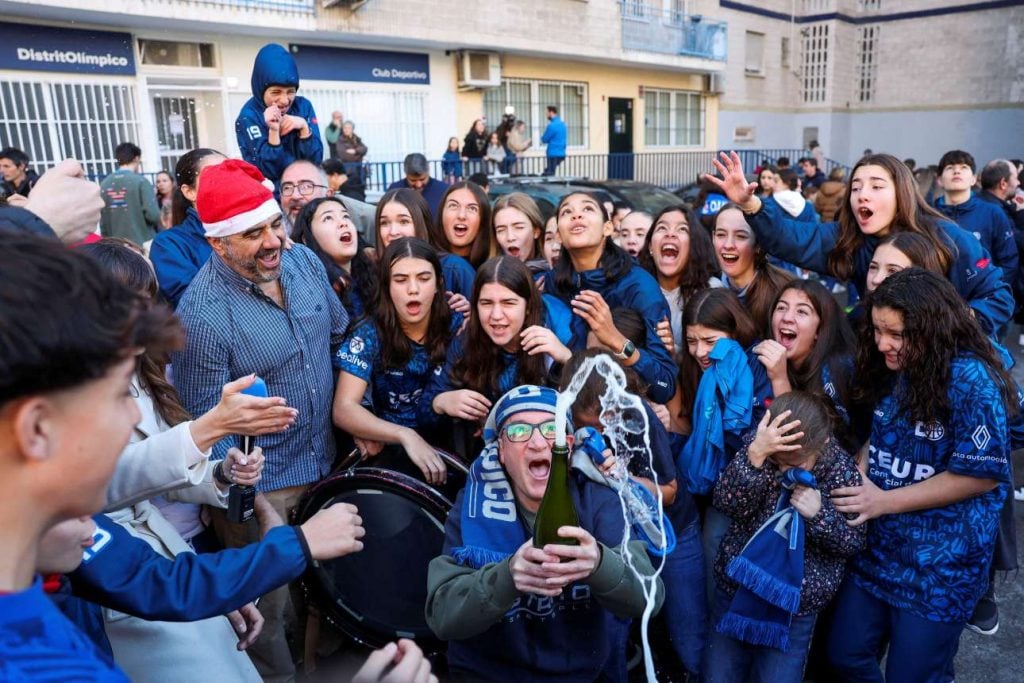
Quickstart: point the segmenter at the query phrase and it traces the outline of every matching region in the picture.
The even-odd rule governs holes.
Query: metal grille
[[[858,27],[858,52],[856,65],[857,75],[857,97],[859,102],[866,103],[873,102],[875,98],[875,89],[878,66],[878,57],[877,52],[879,43],[880,25]]]
[[[877,11],[881,10],[881,0],[858,0],[857,6],[859,11],[864,12]]]
[[[115,169],[114,149],[120,142],[139,142],[139,129],[134,89],[131,85],[5,80],[0,82],[0,146],[12,145],[26,151],[36,171],[41,171],[68,157],[79,159],[89,176],[103,176]]]
[[[693,92],[663,90],[644,88],[645,114],[645,147],[668,146],[703,146],[704,137],[705,100],[701,93]]]
[[[801,95],[803,103],[822,103],[827,101],[828,95],[828,82],[829,26],[825,24],[811,24],[802,29]]]
[[[194,97],[154,95],[153,100],[153,109],[157,129],[161,169],[173,175],[178,159],[188,151],[199,147],[197,124],[196,101]]]
[[[382,160],[403,159],[409,152],[421,152],[430,157],[439,156],[444,150],[426,150],[426,91],[376,91],[323,87],[303,81],[301,94],[312,102],[317,113],[321,132],[330,124],[333,111],[341,111],[345,119],[353,122],[356,133],[368,147],[366,159]]]
[[[588,114],[587,83],[517,79],[502,79],[502,86],[485,91],[483,105],[489,128],[495,128],[500,122],[506,105],[514,105],[517,118],[526,122],[533,139],[534,148],[538,148],[546,123],[546,106],[555,105],[567,128],[567,143],[569,148],[585,148],[589,146],[589,119]]]
[[[810,14],[828,11],[833,9],[834,0],[802,0],[802,8],[803,14]]]

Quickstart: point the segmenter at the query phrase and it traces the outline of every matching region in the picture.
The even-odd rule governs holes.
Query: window
[[[821,103],[826,101],[828,96],[828,65],[829,43],[829,28],[827,24],[812,24],[801,29],[802,44],[801,67],[801,94],[803,103]]]
[[[439,157],[443,150],[426,150],[426,115],[425,110],[426,90],[406,91],[378,91],[322,87],[315,82],[303,81],[300,94],[311,101],[318,116],[321,133],[331,121],[332,111],[342,111],[345,118],[352,121],[355,127],[355,132],[368,147],[366,161],[401,161],[409,152],[423,152],[430,158]]]
[[[881,8],[881,0],[858,0],[857,7],[858,5],[858,11],[865,12],[879,11]]]
[[[880,25],[858,26],[858,50],[856,64],[856,74],[857,100],[862,103],[874,102],[878,63],[878,52]]]
[[[748,74],[764,74],[764,46],[765,34],[751,31],[746,31],[745,48],[745,72]]]
[[[833,0],[803,0],[802,4],[803,14],[810,14],[824,12],[833,9]]]
[[[118,144],[128,141],[138,144],[140,139],[134,87],[129,84],[0,80],[0,141],[23,150],[29,156],[31,167],[40,172],[66,158],[75,158],[81,162],[87,175],[101,178],[116,169],[114,150]]]
[[[781,39],[780,54],[781,66],[786,69],[790,68],[790,39],[787,37],[782,37]]]
[[[695,92],[662,90],[644,88],[645,114],[645,145],[649,147],[666,146],[704,146],[704,128],[705,104],[703,94]]]
[[[546,106],[555,105],[567,128],[568,146],[572,148],[585,148],[589,146],[588,87],[586,83],[504,78],[500,87],[486,90],[483,99],[483,106],[488,128],[493,129],[500,123],[505,106],[512,105],[515,109],[516,117],[526,122],[536,148],[547,124]]]

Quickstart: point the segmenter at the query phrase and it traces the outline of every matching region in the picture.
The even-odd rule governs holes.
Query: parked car
[[[680,203],[679,197],[656,185],[637,181],[621,180],[608,180],[600,181],[569,177],[552,177],[523,177],[493,178],[489,190],[489,195],[492,201],[504,194],[515,192],[523,192],[535,200],[546,221],[553,214],[561,198],[576,191],[585,191],[597,195],[602,202],[624,201],[637,210],[642,210],[653,215],[665,208]]]

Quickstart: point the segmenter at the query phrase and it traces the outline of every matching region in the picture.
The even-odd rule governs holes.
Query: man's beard
[[[267,269],[260,265],[259,258],[278,252],[283,256],[283,249],[262,249],[252,258],[240,257],[229,243],[224,242],[225,260],[238,272],[247,279],[257,284],[271,282],[279,279],[281,270],[281,256],[279,256],[278,265],[272,269]]]

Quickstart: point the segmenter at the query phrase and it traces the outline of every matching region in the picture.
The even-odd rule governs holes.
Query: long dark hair
[[[458,387],[471,389],[495,399],[500,395],[499,381],[504,369],[502,358],[502,349],[494,344],[483,329],[477,309],[483,285],[494,283],[502,285],[526,301],[526,313],[522,329],[543,324],[543,302],[526,265],[515,257],[499,256],[486,260],[476,273],[472,295],[472,314],[467,325],[463,356],[456,361],[451,371],[453,384]],[[545,376],[545,362],[543,354],[530,355],[520,349],[516,354],[517,360],[516,384],[543,384]]]
[[[608,282],[613,282],[628,274],[633,266],[633,262],[628,252],[615,244],[611,236],[607,236],[604,242],[599,264]],[[568,296],[574,293],[576,273],[569,251],[563,243],[562,254],[554,269],[554,288],[555,292]],[[600,197],[593,193],[584,191],[574,191],[561,199],[555,210],[556,226],[560,211],[571,197],[583,195],[596,203],[605,222],[610,220],[607,212]]]
[[[154,271],[144,256],[117,240],[108,238],[95,243],[82,245],[76,249],[93,258],[101,269],[109,273],[119,282],[133,291],[152,300],[157,300],[159,290]],[[165,372],[169,359],[165,354],[156,354],[147,349],[137,357],[137,374],[143,389],[151,396],[156,411],[170,427],[192,419],[190,414],[182,405],[176,389],[167,381]]]
[[[351,299],[353,288],[366,307],[375,297],[378,289],[376,265],[358,245],[358,231],[355,238],[356,250],[351,262],[348,273],[326,253],[316,239],[313,230],[313,219],[318,208],[325,202],[335,202],[348,212],[343,202],[336,197],[315,198],[304,206],[297,217],[292,232],[292,239],[296,242],[304,245],[312,250],[324,265],[328,276],[328,280],[346,308],[351,311]]]
[[[836,300],[826,288],[817,281],[794,279],[780,291],[773,304],[773,312],[786,291],[795,290],[805,294],[819,318],[817,336],[809,355],[799,367],[787,362],[787,372],[792,388],[810,393],[824,400],[834,427],[840,430],[844,425],[830,398],[825,391],[822,373],[827,366],[836,394],[836,400],[843,406],[849,405],[852,359],[855,352],[855,339],[846,317]],[[765,338],[773,337],[770,323]]]
[[[758,330],[765,330],[770,323],[771,313],[774,309],[774,304],[780,291],[794,279],[792,275],[768,263],[768,254],[757,242],[756,238],[751,231],[751,238],[754,242],[754,277],[746,289],[744,304],[752,317]],[[728,210],[736,210],[742,214],[742,209],[734,203],[726,203],[715,216],[713,225],[717,228],[719,218]]]
[[[377,246],[378,250],[383,250],[383,242],[381,238],[380,227],[381,216],[385,207],[391,203],[399,203],[409,211],[414,225],[415,237],[428,242],[433,229],[433,221],[429,205],[419,192],[410,188],[398,188],[386,192],[378,202],[375,214],[374,225]]]
[[[870,165],[879,166],[889,173],[893,181],[896,201],[896,213],[889,229],[892,232],[910,232],[920,234],[930,241],[939,254],[941,262],[949,263],[953,262],[953,251],[944,238],[938,223],[947,219],[929,205],[921,195],[913,175],[903,162],[890,154],[870,154],[861,158],[851,171],[837,217],[839,228],[836,244],[828,256],[829,273],[842,280],[848,280],[853,274],[853,254],[864,242],[864,237],[858,225],[854,211],[850,204],[851,186],[858,168]]]
[[[689,250],[685,267],[679,276],[679,300],[674,304],[681,307],[688,298],[698,291],[707,288],[709,280],[719,271],[712,241],[709,234],[692,209],[681,204],[664,208],[654,218],[645,238],[644,244],[639,255],[639,264],[661,282],[650,250],[653,237],[659,221],[668,214],[678,212],[682,214],[688,227],[689,235]]]
[[[186,198],[182,192],[181,188],[184,184],[194,189],[200,170],[200,164],[202,160],[211,155],[225,156],[220,152],[211,148],[198,148],[189,151],[180,157],[175,167],[175,185],[172,198],[172,204],[171,219],[172,225],[178,225],[184,222],[188,208],[192,208],[193,203]]]
[[[934,244],[925,236],[911,232],[898,232],[887,237],[880,242],[876,248],[886,245],[891,245],[906,256],[914,266],[923,268],[944,276],[948,276],[951,264],[948,260],[943,260],[950,254],[935,249]]]
[[[398,315],[390,293],[391,271],[395,262],[405,258],[422,259],[431,264],[435,274],[436,291],[431,303],[427,333],[424,344],[432,364],[438,364],[444,361],[451,334],[451,316],[446,300],[441,266],[436,249],[424,240],[406,237],[394,241],[384,251],[379,261],[377,296],[373,308],[380,339],[380,354],[385,367],[398,368],[408,362],[412,355],[412,343],[401,327]]]
[[[952,411],[948,396],[952,373],[952,363],[957,356],[970,355],[980,360],[999,388],[1008,413],[1016,415],[1017,405],[1013,380],[1005,370],[992,344],[953,285],[940,275],[914,266],[898,272],[885,279],[876,290],[866,295],[865,304],[868,323],[861,329],[857,356],[855,396],[873,406],[881,398],[894,390],[898,404],[912,422],[948,421]],[[875,308],[888,308],[902,315],[903,327],[900,371],[889,370],[875,342],[871,313]]]
[[[448,187],[443,196],[439,205],[437,220],[433,223],[430,238],[431,243],[442,251],[451,252],[451,246],[444,230],[444,209],[449,197],[453,192],[463,189],[469,190],[473,195],[480,208],[478,232],[471,246],[468,260],[474,267],[478,267],[491,256],[491,207],[487,195],[480,186],[473,182],[467,180],[458,182]]]
[[[751,346],[758,337],[758,330],[748,311],[744,307],[735,293],[726,287],[701,290],[689,299],[683,310],[682,323],[685,343],[686,327],[693,325],[699,325],[725,333],[745,349]],[[684,343],[678,354],[679,375],[677,384],[682,400],[680,416],[689,420],[694,399],[703,371]]]

